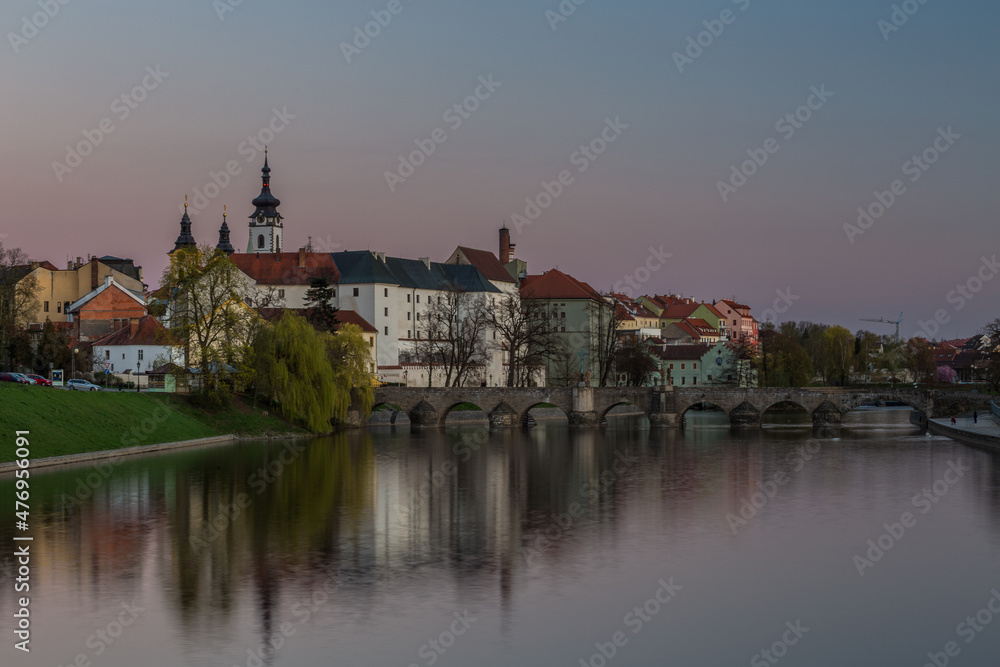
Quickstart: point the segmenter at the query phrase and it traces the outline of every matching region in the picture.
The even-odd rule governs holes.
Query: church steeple
[[[182,249],[195,248],[197,244],[191,232],[192,223],[187,211],[188,204],[186,195],[185,194],[184,213],[180,223],[181,227],[181,231],[175,243],[175,248],[168,254],[172,254]]]
[[[265,147],[265,162],[262,170],[262,189],[260,195],[252,201],[256,211],[250,216],[249,231],[249,238],[247,252],[281,252],[283,219],[277,209],[281,202],[270,191],[270,174],[271,170],[268,163],[268,152]]]
[[[217,250],[221,251],[228,255],[231,255],[236,251],[230,241],[230,231],[226,219],[227,217],[226,206],[224,206],[223,222],[219,232],[219,242],[216,246]]]

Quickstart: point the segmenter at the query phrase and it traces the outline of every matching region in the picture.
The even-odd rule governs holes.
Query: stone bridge
[[[375,407],[387,405],[407,413],[412,425],[419,427],[443,427],[449,412],[462,403],[473,403],[486,413],[492,426],[497,428],[521,426],[532,408],[545,404],[554,405],[566,413],[572,427],[595,427],[600,425],[610,410],[621,405],[631,405],[646,414],[652,426],[675,426],[683,424],[683,415],[694,406],[711,405],[725,411],[734,425],[758,425],[764,412],[777,406],[796,406],[809,412],[816,425],[840,423],[842,415],[860,406],[885,401],[899,402],[908,405],[924,417],[935,417],[935,400],[949,411],[960,400],[971,409],[981,402],[988,411],[988,398],[971,397],[967,394],[947,394],[910,389],[762,388],[747,389],[723,387],[655,388],[596,388],[584,387],[562,388],[417,388],[381,387],[375,389]]]
[[[482,388],[478,387],[432,388],[379,387],[375,389],[375,406],[388,405],[406,412],[413,426],[428,427],[443,426],[448,413],[461,403],[475,404],[488,415],[491,425],[496,428],[520,426],[524,424],[528,413],[532,408],[547,404],[555,405],[567,414],[571,426],[597,427],[611,409],[620,405],[633,405],[646,414],[653,415],[665,412],[670,406],[654,404],[655,399],[661,396],[669,396],[669,392],[661,392],[646,388],[594,388],[584,387],[562,388]]]

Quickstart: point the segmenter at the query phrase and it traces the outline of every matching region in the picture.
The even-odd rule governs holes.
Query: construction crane
[[[860,321],[872,322],[890,324],[895,324],[896,329],[895,337],[898,341],[899,337],[899,329],[902,318],[903,313],[901,311],[899,318],[895,321],[888,320],[884,318],[875,319],[867,318],[861,318]]]

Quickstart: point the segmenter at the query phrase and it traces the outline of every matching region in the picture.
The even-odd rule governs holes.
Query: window
[[[565,312],[561,312],[560,314],[560,318],[563,319],[565,319],[566,314]]]
[[[279,289],[278,292],[278,298],[283,299],[285,298],[285,290],[283,289]]]
[[[123,352],[122,357],[122,359],[125,360],[125,355]]]
[[[411,330],[407,330],[407,337],[408,339],[412,337],[411,334]]]
[[[384,288],[384,296],[387,297],[389,296],[388,292],[388,288]]]
[[[420,314],[421,313],[417,312],[415,317],[416,321],[420,321]]]
[[[57,303],[57,313],[61,313],[62,311],[62,305],[61,303]]]
[[[409,312],[407,312],[407,320],[409,321],[411,318],[411,313]]]
[[[674,369],[674,364],[672,363],[669,364],[669,369],[672,370]]]
[[[709,376],[708,374],[707,379],[710,383],[712,380],[712,376],[710,375]]]
[[[359,295],[359,288],[353,288],[353,295],[354,297],[358,297]]]
[[[64,313],[68,314],[70,312],[70,308],[71,302],[67,301],[68,302],[64,302],[64,307],[63,309]]]
[[[416,338],[419,339],[421,338],[421,332],[418,330],[416,334]]]
[[[369,343],[370,347],[374,348],[375,344],[375,340],[374,336],[373,336],[369,338]]]
[[[105,360],[108,361],[110,360],[110,350],[105,350]]]
[[[44,303],[44,312],[49,312],[49,303],[50,302],[46,301]]]
[[[387,325],[384,329],[384,333],[387,337],[389,334]]]
[[[697,370],[697,364],[695,361],[692,365],[692,369],[695,370]]]
[[[686,365],[685,363],[681,363],[681,370],[685,370],[686,369]]]
[[[137,359],[139,360],[143,360],[144,358],[144,350],[140,349],[139,348],[137,355]]]
[[[681,380],[681,384],[684,385],[686,384],[686,377],[684,377],[682,376]]]
[[[418,293],[416,296],[416,303],[420,304],[420,296]]]
[[[332,297],[336,298],[337,295],[336,290],[337,289],[333,289],[332,292]]]
[[[409,294],[407,294],[407,303],[410,303],[411,301],[411,295]]]
[[[565,332],[566,331],[566,327],[564,326],[562,326],[560,330],[561,332]]]
[[[697,385],[697,377],[694,377],[693,380],[692,384],[695,385]]]
[[[389,315],[389,310],[386,306],[384,309],[384,315],[387,316]]]
[[[265,240],[263,235],[261,234],[262,235],[258,235],[257,244],[257,248],[259,249],[263,249],[265,245]]]

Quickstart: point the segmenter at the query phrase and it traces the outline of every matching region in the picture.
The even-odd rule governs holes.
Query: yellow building
[[[141,296],[144,291],[141,268],[134,265],[132,260],[107,256],[102,258],[92,257],[88,262],[81,262],[79,257],[75,262],[71,261],[65,270],[61,270],[49,262],[32,262],[32,269],[28,276],[33,276],[38,284],[37,297],[38,301],[36,310],[29,316],[29,323],[43,323],[48,319],[55,323],[68,322],[68,305],[77,301],[104,284],[106,277],[110,276],[121,286]]]

